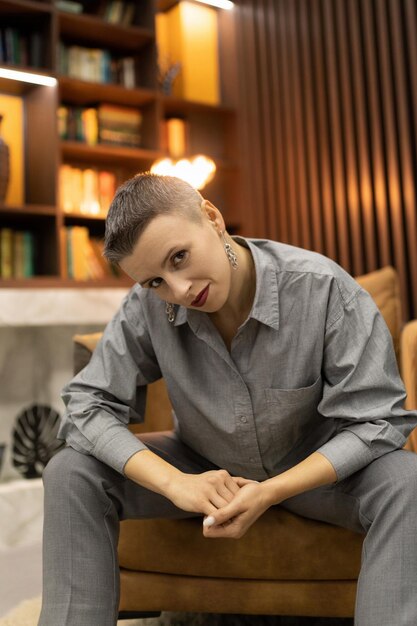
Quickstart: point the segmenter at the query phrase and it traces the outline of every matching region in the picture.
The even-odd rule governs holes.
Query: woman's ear
[[[201,207],[203,213],[207,218],[215,227],[218,232],[220,232],[225,229],[225,225],[223,217],[221,213],[218,208],[213,205],[209,200],[203,199]]]

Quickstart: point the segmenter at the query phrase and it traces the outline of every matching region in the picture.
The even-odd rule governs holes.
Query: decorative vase
[[[5,143],[4,139],[0,136],[0,203],[4,203],[6,196],[9,182],[10,174],[10,161],[9,146]],[[1,125],[3,117],[0,113],[0,131],[1,129]]]

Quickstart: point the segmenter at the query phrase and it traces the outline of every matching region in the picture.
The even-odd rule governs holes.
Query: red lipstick
[[[209,285],[207,285],[198,295],[191,303],[191,306],[200,307],[204,305],[207,299],[209,290]]]

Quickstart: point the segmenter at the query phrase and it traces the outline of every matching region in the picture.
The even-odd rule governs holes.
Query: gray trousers
[[[119,576],[117,552],[119,520],[145,518],[182,518],[193,516],[177,508],[167,499],[138,485],[93,457],[65,448],[53,457],[44,470],[45,510],[43,545],[43,605],[38,626],[116,626],[119,600]],[[285,508],[306,517],[333,523],[365,534],[355,613],[355,626],[417,626],[417,454],[399,449],[385,455],[336,485],[321,487],[288,499],[281,503]],[[217,468],[187,447],[170,432],[139,435],[153,452],[185,472],[198,473]]]

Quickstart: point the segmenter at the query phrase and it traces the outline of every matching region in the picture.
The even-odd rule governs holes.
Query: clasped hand
[[[201,513],[205,516],[203,528],[204,536],[208,538],[241,538],[247,530],[271,504],[268,499],[261,483],[240,477],[233,477],[225,470],[214,470],[195,475],[182,473],[177,477],[168,494],[173,503],[180,508],[187,511]],[[208,527],[207,522],[214,519],[214,523]]]

